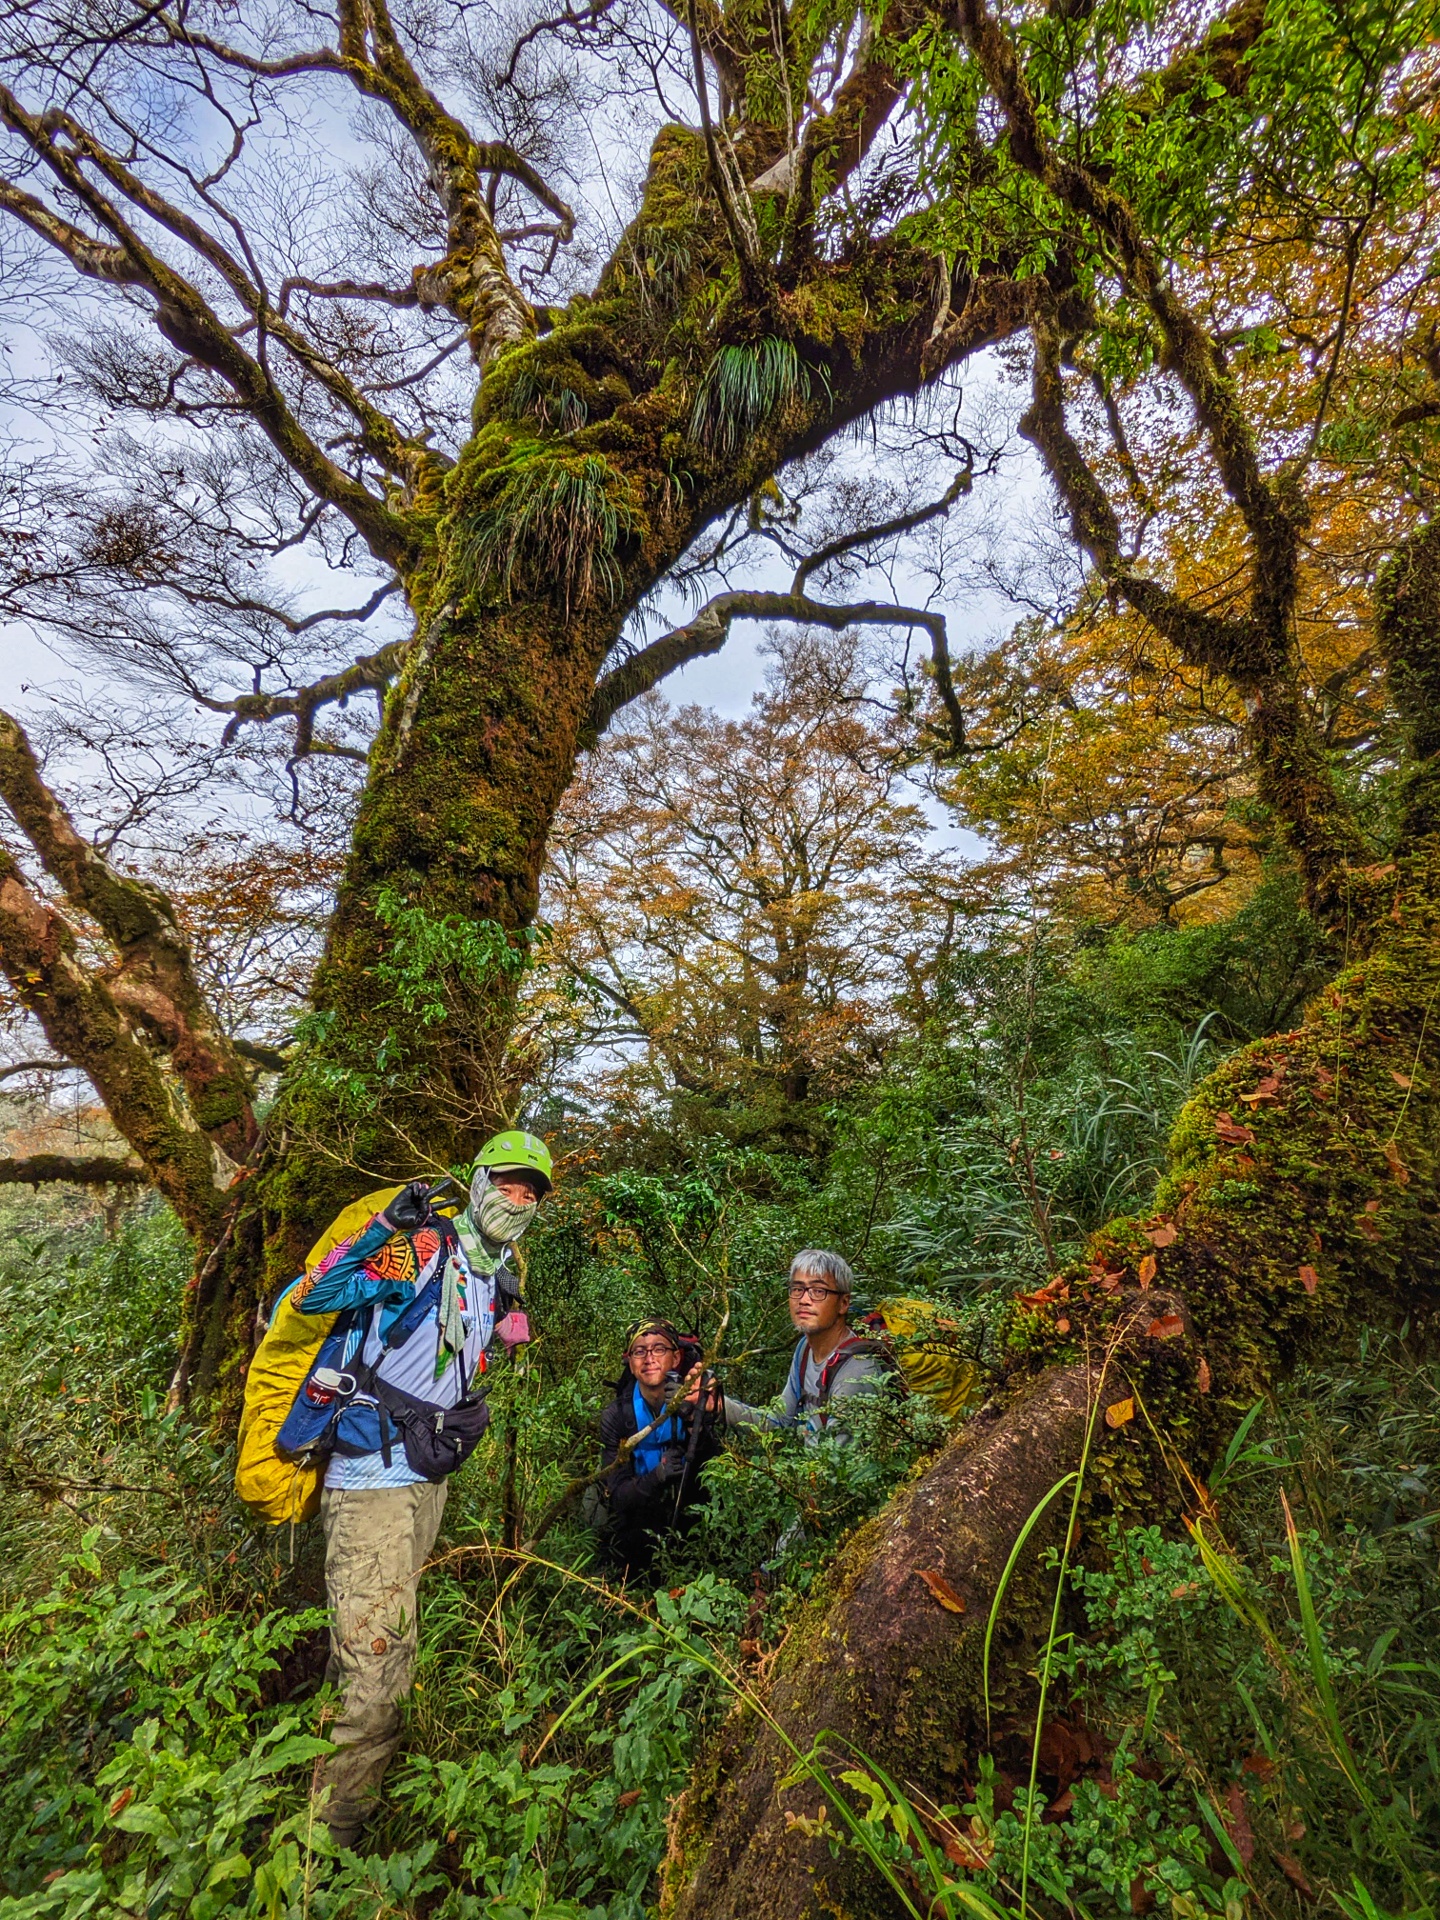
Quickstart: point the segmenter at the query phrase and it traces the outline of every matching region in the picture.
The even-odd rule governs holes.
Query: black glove
[[[411,1182],[389,1202],[380,1217],[392,1229],[407,1234],[413,1232],[425,1222],[430,1212],[430,1182],[423,1180],[416,1180]]]
[[[658,1484],[666,1486],[679,1481],[683,1476],[686,1466],[686,1457],[684,1451],[677,1447],[666,1448],[655,1471]]]

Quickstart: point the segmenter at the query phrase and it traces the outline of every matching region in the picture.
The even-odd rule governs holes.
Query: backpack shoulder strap
[[[847,1360],[863,1353],[887,1360],[892,1359],[884,1342],[868,1335],[853,1333],[846,1336],[835,1348],[822,1367],[819,1384],[818,1406],[823,1407],[828,1403],[834,1379]]]
[[[798,1408],[803,1397],[803,1384],[805,1359],[808,1343],[807,1337],[802,1336],[797,1345],[793,1356],[787,1386],[792,1390]]]

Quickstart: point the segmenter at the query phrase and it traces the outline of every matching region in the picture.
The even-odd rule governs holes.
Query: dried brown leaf
[[[1237,1781],[1230,1784],[1225,1795],[1226,1813],[1224,1823],[1236,1852],[1247,1867],[1253,1859],[1255,1850],[1255,1839],[1248,1815],[1248,1807],[1243,1786]]]
[[[1159,1340],[1168,1340],[1184,1333],[1184,1322],[1181,1316],[1169,1313],[1152,1320],[1145,1329],[1147,1337]]]
[[[939,1570],[917,1570],[918,1576],[925,1584],[938,1603],[949,1612],[959,1615],[966,1611],[966,1604],[964,1599]]]
[[[1315,1268],[1307,1263],[1299,1267],[1298,1276],[1307,1294],[1314,1294],[1319,1284],[1319,1277]]]
[[[1141,1259],[1138,1269],[1139,1286],[1142,1290],[1147,1289],[1155,1278],[1157,1270],[1157,1262],[1154,1254],[1148,1254]]]
[[[1316,1896],[1299,1862],[1289,1853],[1274,1851],[1273,1858],[1287,1879],[1304,1900],[1314,1901]]]

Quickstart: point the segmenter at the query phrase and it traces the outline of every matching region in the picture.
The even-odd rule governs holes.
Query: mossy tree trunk
[[[738,1920],[761,1911],[777,1920],[873,1920],[887,1908],[874,1870],[789,1823],[817,1813],[816,1787],[776,1785],[821,1732],[851,1741],[901,1781],[940,1802],[960,1799],[989,1743],[980,1682],[981,1643],[997,1580],[1029,1514],[1060,1477],[1079,1468],[1089,1433],[1084,1514],[1171,1522],[1203,1508],[1203,1477],[1245,1409],[1307,1356],[1331,1351],[1364,1324],[1433,1318],[1440,1295],[1440,752],[1440,532],[1430,527],[1409,541],[1382,578],[1377,629],[1411,750],[1400,832],[1389,860],[1342,876],[1351,958],[1295,1029],[1241,1049],[1205,1081],[1179,1117],[1152,1215],[1115,1221],[1092,1241],[1087,1262],[1014,1310],[1009,1371],[986,1410],[961,1429],[928,1470],[846,1545],[787,1640],[768,1687],[767,1710],[787,1739],[752,1714],[735,1713],[700,1766],[677,1815],[662,1907],[668,1920]],[[1061,1499],[1026,1545],[993,1658],[997,1710],[1035,1711],[1032,1652],[1043,1627],[1038,1557],[1063,1529]],[[962,1616],[940,1606],[920,1574],[940,1573],[965,1603]],[[1135,1415],[1110,1426],[1104,1412],[1130,1399]]]

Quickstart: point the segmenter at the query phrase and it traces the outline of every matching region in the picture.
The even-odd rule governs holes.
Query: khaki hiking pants
[[[315,1790],[330,1789],[320,1816],[340,1844],[353,1844],[377,1806],[381,1779],[401,1737],[400,1702],[411,1687],[417,1642],[417,1589],[420,1572],[435,1541],[446,1499],[447,1485],[428,1483],[369,1490],[323,1489],[320,1517],[326,1544],[326,1585],[331,1617],[327,1679],[341,1695],[338,1716],[329,1733],[338,1750],[316,1767]]]

